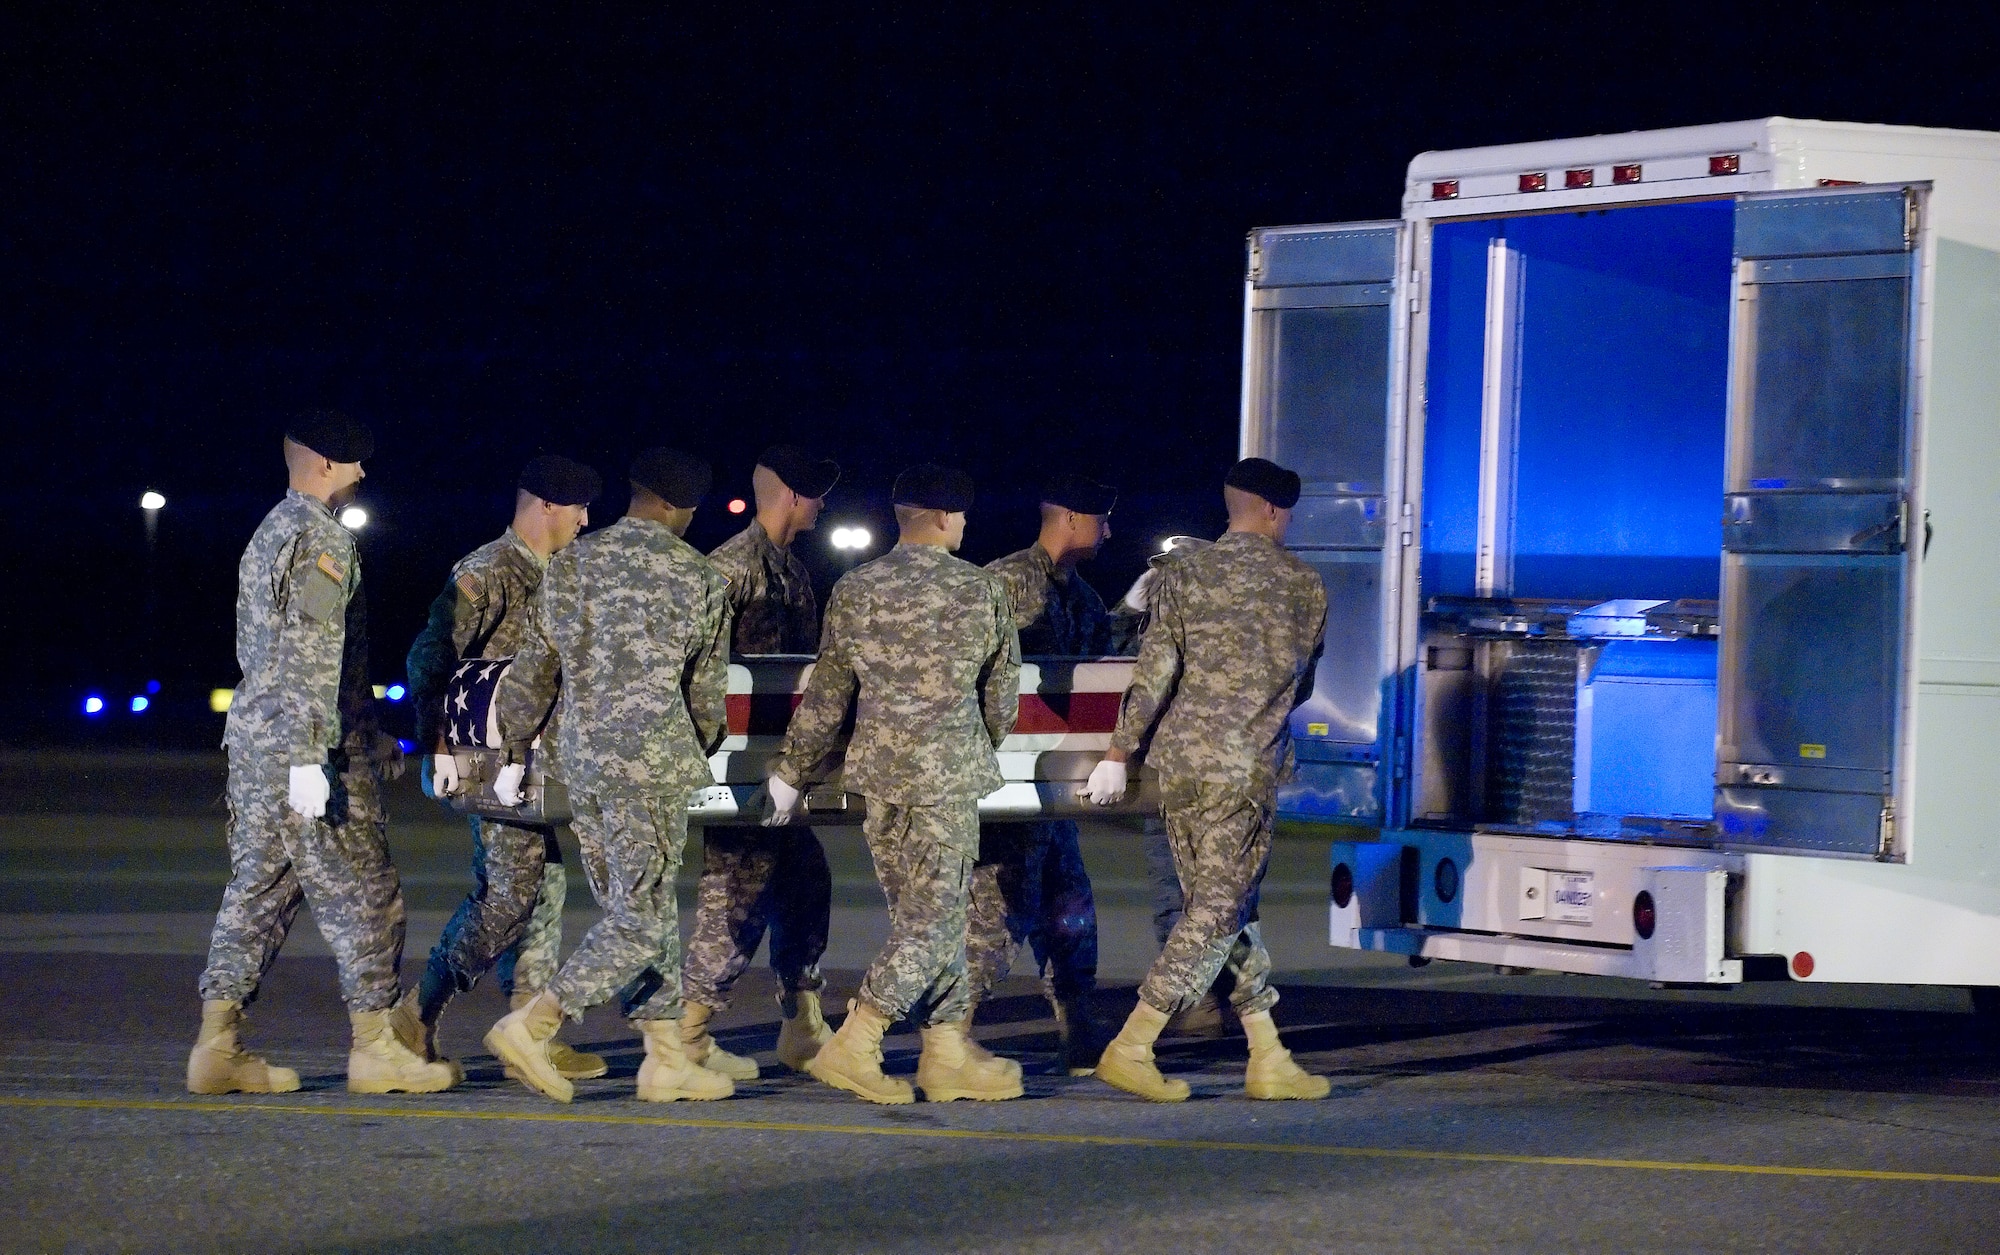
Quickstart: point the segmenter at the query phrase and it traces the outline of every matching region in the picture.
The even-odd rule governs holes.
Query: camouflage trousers
[[[703,865],[698,887],[697,914],[683,964],[683,997],[718,1011],[727,1008],[733,986],[748,967],[767,931],[770,937],[770,962],[785,995],[821,989],[824,983],[818,964],[827,946],[830,923],[831,878],[823,846],[810,827],[707,827],[703,836]]]
[[[968,978],[974,1002],[981,1000],[1009,973],[1022,940],[1029,942],[1048,998],[1065,999],[1087,994],[1095,988],[1098,953],[1098,928],[1093,892],[1081,855],[1077,823],[1065,819],[1032,822],[986,824],[981,831],[979,862],[974,867],[967,937]]]
[[[471,815],[475,886],[448,922],[428,959],[429,974],[441,988],[469,992],[488,969],[494,967],[503,993],[542,991],[554,977],[558,962],[567,880],[555,829],[519,825]]]
[[[980,837],[976,798],[933,805],[898,805],[867,797],[863,832],[890,909],[891,925],[888,941],[865,975],[858,996],[893,1022],[908,1016],[922,1025],[962,1022],[971,1010],[965,963],[965,943],[971,876]]]
[[[680,943],[675,885],[686,841],[689,791],[678,790],[660,797],[591,796],[572,792],[573,829],[578,839],[584,868],[604,917],[588,931],[548,987],[569,1017],[578,1018],[588,1008],[618,997],[627,1017],[637,1020],[678,1019],[681,1015]]]
[[[1142,839],[1152,897],[1153,923],[1157,943],[1164,947],[1173,929],[1184,913],[1186,899],[1177,870],[1165,820],[1157,813],[1145,818]],[[1228,998],[1236,985],[1227,964],[1216,980],[1214,989],[1218,997]],[[1261,886],[1252,889],[1247,913],[1251,927],[1257,923]],[[1239,939],[1241,946],[1250,944]]]
[[[228,779],[230,878],[217,916],[199,989],[202,999],[253,1002],[262,978],[275,960],[302,903],[307,905],[336,960],[343,998],[351,1011],[377,1011],[393,1006],[399,994],[399,969],[405,933],[405,909],[398,876],[390,858],[378,780],[364,759],[349,767],[345,754],[335,754],[337,774],[324,818],[306,819],[288,806],[289,768],[282,755],[230,753]]]
[[[1155,1008],[1173,1014],[1198,1001],[1226,968],[1235,983],[1229,999],[1240,1015],[1267,1010],[1278,1002],[1278,992],[1270,983],[1271,960],[1262,942],[1256,916],[1257,894],[1270,857],[1275,813],[1275,789],[1270,786],[1254,789],[1180,777],[1162,777],[1161,786],[1167,839],[1184,897],[1184,909],[1140,986],[1139,997]]]

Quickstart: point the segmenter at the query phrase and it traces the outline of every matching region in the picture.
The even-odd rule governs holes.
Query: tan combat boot
[[[849,1013],[841,1026],[804,1069],[817,1080],[875,1103],[889,1105],[913,1103],[915,1092],[909,1083],[882,1073],[881,1039],[891,1023],[881,1012],[858,1000],[850,1003]]]
[[[563,1009],[554,996],[545,991],[530,998],[527,1003],[496,1022],[483,1039],[485,1047],[503,1062],[509,1075],[553,1100],[566,1103],[573,1100],[574,1086],[557,1071],[550,1060],[548,1046],[563,1022]]]
[[[463,1077],[455,1064],[427,1061],[400,1041],[392,1023],[392,1010],[349,1012],[354,1039],[348,1062],[347,1089],[353,1093],[376,1094],[395,1092],[430,1093],[448,1090]]]
[[[1163,1076],[1155,1064],[1153,1047],[1168,1019],[1167,1014],[1141,999],[1119,1033],[1106,1047],[1098,1062],[1095,1074],[1097,1078],[1125,1091],[1154,1102],[1178,1102],[1187,1100],[1192,1090],[1185,1082]]]
[[[962,1098],[977,1100],[1004,1100],[1022,1097],[1021,1069],[1015,1061],[996,1057],[968,1037],[968,1021],[929,1025],[922,1029],[923,1046],[919,1061],[916,1082],[927,1102],[944,1102]]]
[[[678,1021],[662,1019],[634,1021],[643,1036],[646,1052],[638,1073],[636,1095],[640,1101],[669,1102],[683,1099],[701,1101],[727,1098],[734,1093],[734,1084],[730,1076],[696,1063],[688,1052],[683,1038],[685,1030]]]
[[[237,1038],[244,1018],[240,1002],[210,999],[203,1003],[201,1030],[188,1060],[187,1089],[194,1094],[216,1095],[234,1092],[257,1093],[290,1093],[301,1087],[297,1071],[269,1065],[262,1057],[244,1051]]]
[[[576,1050],[556,1036],[547,1042],[547,1054],[552,1065],[561,1076],[572,1081],[598,1078],[608,1074],[608,1063],[603,1057],[593,1053]],[[510,998],[510,1010],[518,1010],[534,1000],[537,993],[516,991]],[[521,1080],[510,1067],[505,1073],[512,1079]]]
[[[1241,1020],[1250,1045],[1250,1056],[1246,1072],[1246,1091],[1251,1098],[1272,1100],[1295,1099],[1321,1099],[1329,1096],[1331,1085],[1326,1078],[1308,1073],[1294,1062],[1289,1051],[1282,1046],[1273,1020],[1268,1010],[1242,1015]]]
[[[833,1032],[824,1019],[819,992],[801,990],[791,996],[793,1011],[786,1015],[787,996],[780,994],[781,1026],[776,1045],[776,1053],[780,1062],[793,1071],[804,1072],[821,1047],[833,1037]]]
[[[1168,1037],[1186,1037],[1214,1039],[1228,1035],[1228,1022],[1221,1002],[1212,990],[1203,994],[1198,1001],[1170,1017],[1162,1035]]]
[[[679,1022],[682,1042],[689,1060],[695,1064],[738,1081],[750,1081],[759,1078],[759,1067],[755,1060],[726,1051],[716,1042],[707,1027],[714,1014],[714,1009],[701,1004],[689,1002],[684,1004],[682,1018]]]

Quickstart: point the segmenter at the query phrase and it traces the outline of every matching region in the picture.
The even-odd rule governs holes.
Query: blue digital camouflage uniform
[[[1018,714],[1019,653],[1010,600],[997,578],[933,545],[901,544],[841,578],[829,599],[819,655],[784,741],[774,774],[799,789],[828,778],[844,745],[843,787],[865,798],[864,832],[891,912],[890,939],[866,973],[858,997],[892,1022],[908,1015],[926,1024],[960,1023],[971,1011],[965,972],[965,930],[972,870],[978,848],[977,800],[1002,784],[995,749],[1011,731]],[[854,713],[852,735],[842,736],[850,705]]]
[[[684,997],[718,1011],[727,1007],[734,984],[746,969],[768,929],[771,961],[787,1011],[796,992],[820,990],[824,983],[818,965],[827,945],[831,903],[831,877],[822,843],[809,827],[706,826],[695,924],[688,941],[683,970]],[[780,549],[755,519],[742,531],[710,553],[710,560],[729,582],[729,600],[734,616],[732,647],[735,654],[813,654],[819,643],[818,607],[804,563],[788,548]]]
[[[1070,819],[990,823],[982,825],[980,857],[974,873],[967,942],[968,977],[975,1002],[983,999],[1011,968],[1022,938],[1030,942],[1048,997],[1060,1001],[1086,995],[1095,988],[1098,956],[1098,928],[1092,887],[1081,855],[1078,825]],[[986,565],[1008,590],[1024,657],[1098,657],[1112,645],[1112,621],[1099,594],[1077,573],[1063,570],[1038,543]]]
[[[366,608],[355,541],[324,502],[292,490],[260,523],[239,562],[236,613],[236,655],[243,674],[227,716],[230,877],[215,924],[199,991],[204,1000],[252,1002],[302,903],[308,904],[337,962],[343,997],[352,1012],[382,1011],[397,1001],[405,919],[400,883],[388,852],[367,673]],[[331,795],[323,819],[301,817],[288,804],[290,767],[319,766],[330,775]]]
[[[1314,665],[1322,647],[1326,604],[1324,585],[1311,568],[1263,535],[1231,531],[1209,546],[1160,567],[1151,591],[1151,614],[1111,744],[1151,765],[1160,778],[1168,836],[1187,905],[1140,988],[1140,997],[1156,1009],[1174,1013],[1197,1001],[1227,965],[1236,982],[1230,1001],[1241,1015],[1267,1010],[1278,1000],[1269,980],[1270,962],[1253,919],[1254,900],[1270,854],[1277,785],[1292,769],[1289,712],[1310,693]]]
[[[450,919],[428,959],[429,975],[439,988],[468,992],[490,966],[495,968],[503,992],[540,992],[556,973],[567,884],[555,827],[516,824],[480,816],[467,816],[471,832],[475,887]],[[518,651],[528,617],[528,607],[548,564],[509,527],[501,536],[458,560],[430,610],[426,625],[410,648],[406,663],[420,749],[429,754],[438,744],[447,689],[454,669],[463,658],[511,657]],[[544,731],[552,743],[554,729]]]
[[[559,697],[555,753],[569,792],[585,869],[604,914],[547,987],[569,1017],[616,996],[634,1020],[679,1019],[681,1012],[680,942],[674,884],[684,850],[690,797],[713,780],[708,760],[726,734],[727,647],[730,623],[726,582],[706,559],[658,521],[627,516],[603,530],[581,537],[552,559],[532,605],[522,645],[495,698],[510,761],[522,762],[529,742]]]

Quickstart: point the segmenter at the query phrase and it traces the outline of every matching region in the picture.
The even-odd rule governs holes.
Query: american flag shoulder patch
[[[456,577],[455,584],[461,594],[471,601],[476,602],[483,602],[483,590],[479,582],[469,571]]]
[[[347,572],[345,566],[329,552],[321,552],[315,564],[317,569],[337,583],[344,584]]]

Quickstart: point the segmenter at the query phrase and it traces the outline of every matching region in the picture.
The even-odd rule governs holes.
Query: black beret
[[[1225,484],[1251,493],[1282,509],[1289,509],[1296,505],[1301,492],[1301,479],[1296,473],[1262,458],[1246,458],[1233,465],[1225,477]]]
[[[1045,482],[1040,497],[1040,501],[1083,514],[1101,516],[1110,514],[1117,499],[1117,489],[1078,475],[1063,473]]]
[[[897,476],[892,489],[893,504],[924,509],[937,509],[949,512],[964,512],[971,508],[974,495],[973,479],[963,471],[930,463],[923,463],[907,469]]]
[[[840,467],[834,460],[816,458],[799,446],[783,444],[767,448],[757,459],[758,464],[772,470],[786,486],[801,497],[812,498],[824,497],[840,478]]]
[[[588,505],[602,489],[602,479],[593,468],[563,456],[554,454],[541,454],[530,460],[522,470],[518,483],[518,488],[548,503],[567,506]]]
[[[665,447],[654,447],[641,452],[632,462],[629,473],[631,482],[653,493],[669,505],[678,508],[692,508],[699,505],[712,484],[712,470],[708,462],[691,454]]]
[[[358,463],[372,456],[374,449],[373,435],[367,427],[338,410],[309,410],[297,414],[287,424],[285,432],[288,439],[336,463]]]

